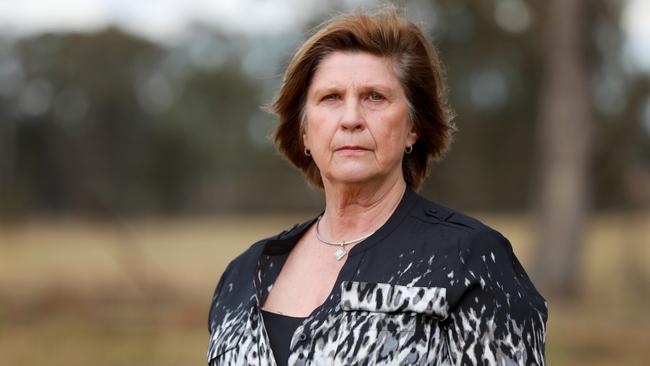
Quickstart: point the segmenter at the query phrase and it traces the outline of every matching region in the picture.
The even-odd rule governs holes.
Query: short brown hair
[[[398,71],[397,75],[403,87],[410,106],[410,118],[418,137],[411,154],[405,155],[403,161],[403,172],[406,183],[410,188],[417,190],[427,175],[429,162],[433,160],[440,160],[450,145],[454,130],[451,114],[446,106],[446,92],[444,82],[444,74],[435,49],[428,41],[419,27],[398,15],[394,9],[385,9],[372,15],[359,11],[355,13],[336,16],[328,21],[300,47],[288,65],[281,88],[269,109],[278,116],[279,120],[273,138],[280,152],[305,174],[310,184],[322,188],[323,184],[319,169],[311,158],[305,155],[302,138],[304,111],[307,91],[318,64],[327,56],[337,51],[352,52],[364,52],[394,60]]]

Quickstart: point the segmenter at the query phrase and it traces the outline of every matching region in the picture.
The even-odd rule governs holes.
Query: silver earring
[[[304,150],[304,154],[307,156],[311,156],[310,150],[309,149],[305,147]]]
[[[407,154],[408,154],[412,153],[413,149],[413,145],[410,145],[406,147],[405,152]]]

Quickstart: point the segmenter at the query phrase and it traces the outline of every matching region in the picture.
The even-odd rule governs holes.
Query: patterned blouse
[[[396,210],[385,224],[370,237],[352,248],[330,294],[324,303],[313,311],[296,330],[291,339],[289,365],[544,365],[547,306],[515,256],[508,240],[498,232],[475,219],[426,199],[408,189]],[[275,365],[260,309],[291,250],[302,234],[316,220],[313,219],[253,245],[229,264],[216,287],[209,312],[209,339],[207,359],[209,365]]]

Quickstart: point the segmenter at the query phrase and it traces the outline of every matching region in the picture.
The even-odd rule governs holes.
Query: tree
[[[587,18],[589,2],[585,0],[549,0],[547,4],[548,16],[544,25],[543,39],[544,55],[544,78],[540,97],[539,138],[540,158],[538,208],[538,238],[536,272],[536,283],[548,292],[571,296],[576,293],[585,221],[587,215],[590,189],[588,171],[594,133],[587,52],[589,40]]]

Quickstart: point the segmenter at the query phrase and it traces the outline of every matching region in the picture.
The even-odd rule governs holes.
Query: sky
[[[632,61],[640,68],[650,73],[650,0],[629,0],[624,13],[622,21],[624,29],[627,35],[626,46],[626,50]]]
[[[194,21],[201,21],[238,32],[249,33],[281,33],[306,21],[309,15],[306,11],[295,11],[309,3],[309,9],[318,11],[318,4],[326,3],[314,0],[113,0],[59,0],[55,1],[41,0],[0,0],[0,31],[21,34],[40,32],[46,30],[91,30],[110,24],[117,24],[130,31],[161,41],[173,41]]]
[[[327,2],[314,0],[109,0],[0,0],[0,33],[18,36],[48,31],[90,31],[112,24],[116,24],[129,31],[159,42],[172,44],[177,40],[182,38],[189,25],[197,21],[215,25],[223,29],[237,33],[252,34],[280,34],[302,26],[309,20],[310,13],[303,10],[307,8],[314,12],[325,9]],[[629,0],[623,18],[623,26],[626,33],[626,55],[633,66],[650,72],[650,0]],[[375,3],[370,0],[336,0],[341,4],[348,7]]]

